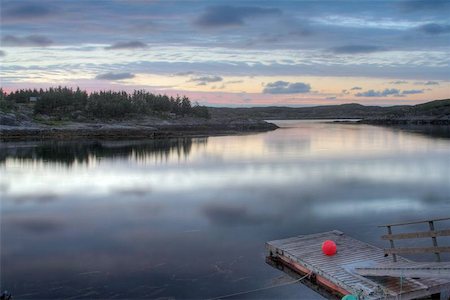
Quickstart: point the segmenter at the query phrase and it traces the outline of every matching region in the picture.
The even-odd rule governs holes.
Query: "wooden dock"
[[[450,290],[450,279],[446,276],[440,276],[438,272],[447,275],[449,264],[422,265],[422,269],[416,264],[398,255],[394,258],[397,262],[393,262],[391,257],[386,255],[385,250],[352,238],[339,231],[333,231],[308,235],[302,235],[290,238],[266,242],[267,254],[267,263],[300,275],[310,274],[307,285],[317,287],[326,292],[329,298],[339,298],[348,293],[357,296],[361,299],[413,299],[441,295],[441,299],[447,300],[448,295],[446,291]],[[327,256],[322,253],[321,246],[325,240],[333,240],[337,246],[337,253],[332,256]],[[435,271],[435,276],[429,274],[425,277],[416,275],[424,275],[423,267]],[[409,266],[411,274],[401,273]],[[391,277],[379,272],[392,272]],[[392,270],[378,270],[384,267]],[[400,267],[395,271],[395,265]]]

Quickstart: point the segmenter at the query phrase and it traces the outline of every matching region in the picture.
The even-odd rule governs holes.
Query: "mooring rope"
[[[313,273],[308,273],[302,277],[293,281],[288,282],[280,284],[267,287],[260,288],[246,291],[236,293],[225,295],[218,297],[207,299],[210,300],[215,300],[227,298],[246,294],[256,292],[270,289],[288,285],[300,282],[302,280],[310,276]]]

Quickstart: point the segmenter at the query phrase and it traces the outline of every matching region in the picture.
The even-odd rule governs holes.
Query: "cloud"
[[[420,81],[414,82],[415,85],[439,85],[439,82],[435,81],[428,81],[424,82]]]
[[[407,84],[408,82],[409,81],[404,81],[400,80],[398,81],[392,81],[388,83],[393,84],[397,84],[395,85],[403,84]]]
[[[450,5],[450,3],[446,0],[408,0],[406,1],[401,1],[400,4],[405,8],[409,10],[417,10],[421,11],[426,10],[440,10],[444,9]]]
[[[42,5],[34,3],[20,3],[22,4],[11,6],[8,8],[4,9],[4,12],[2,12],[2,19],[7,21],[12,20],[27,20],[47,17],[55,14],[54,8],[47,5]]]
[[[199,77],[196,77],[192,79],[192,81],[196,81],[213,82],[218,82],[223,80],[223,78],[219,76],[203,76]]]
[[[386,49],[382,47],[378,46],[370,45],[344,45],[346,46],[335,47],[330,49],[333,53],[338,54],[360,54],[378,52],[382,51],[386,51]]]
[[[6,52],[1,50],[0,51],[0,57],[2,57],[6,56]]]
[[[424,90],[406,90],[402,91],[403,96],[404,95],[411,94],[420,94],[424,93]]]
[[[334,96],[330,96],[332,97],[327,97],[324,99],[329,100],[334,100],[337,98]]]
[[[349,90],[362,90],[362,88],[357,86],[353,87]]]
[[[110,46],[104,48],[104,49],[109,50],[127,49],[131,49],[146,48],[148,45],[142,42],[138,41],[130,41],[128,42],[120,42],[113,44]]]
[[[386,89],[382,91],[376,91],[372,89],[367,91],[355,94],[356,97],[386,97],[392,95],[400,95],[400,90],[396,89]]]
[[[446,25],[435,23],[429,23],[418,27],[419,30],[427,34],[434,35],[436,35],[450,33],[450,25]]]
[[[212,7],[208,7],[204,13],[195,20],[195,25],[206,28],[237,26],[242,26],[247,18],[256,17],[270,16],[277,15],[281,14],[281,10],[272,8],[250,7],[219,6],[214,6]]]
[[[23,37],[18,37],[10,35],[5,35],[2,39],[4,46],[10,46],[14,47],[15,46],[24,47],[28,46],[31,47],[35,46],[40,47],[45,47],[50,45],[54,42],[48,38],[44,36],[36,35],[31,35]]]
[[[130,73],[117,73],[110,72],[106,73],[100,74],[95,77],[95,79],[102,80],[120,80],[134,78],[135,76],[134,74]]]
[[[182,76],[191,75],[195,73],[192,71],[188,71],[184,72],[178,72],[172,75],[175,76]]]
[[[314,32],[312,29],[308,28],[300,28],[293,30],[288,33],[289,36],[298,37],[304,37],[311,36]],[[308,25],[302,24],[302,26],[306,26]]]
[[[189,82],[197,82],[198,87],[199,86],[203,86],[208,84],[209,83],[214,82],[218,82],[223,81],[223,78],[219,76],[206,75],[206,76],[193,77]]]
[[[312,87],[308,84],[300,82],[292,83],[291,83],[284,81],[279,81],[275,82],[266,84],[265,89],[264,87],[263,93],[270,94],[287,94],[302,93],[306,93],[310,92],[311,88]]]

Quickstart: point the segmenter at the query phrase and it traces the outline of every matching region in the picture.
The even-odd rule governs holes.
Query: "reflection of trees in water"
[[[38,160],[46,162],[53,162],[60,163],[71,166],[74,163],[87,163],[90,161],[103,158],[129,158],[137,161],[160,160],[166,160],[171,157],[184,158],[188,157],[192,149],[193,144],[200,145],[206,145],[207,138],[187,138],[165,139],[159,139],[143,141],[115,141],[71,142],[42,142],[30,145],[16,144],[3,144],[0,148],[0,163],[5,163],[6,159],[31,160]]]
[[[401,125],[393,127],[406,131],[429,137],[445,139],[450,139],[450,126],[443,126],[423,125]]]

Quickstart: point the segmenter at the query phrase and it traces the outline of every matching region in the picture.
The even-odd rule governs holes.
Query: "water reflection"
[[[382,127],[290,121],[279,124],[288,127],[262,134],[165,141],[163,146],[156,146],[160,141],[138,143],[66,144],[61,148],[35,151],[39,144],[27,145],[25,150],[9,145],[0,167],[1,175],[1,240],[2,288],[10,290],[18,298],[155,298],[162,297],[185,298],[205,298],[262,287],[283,280],[284,275],[264,264],[264,242],[289,236],[338,229],[369,243],[385,246],[379,237],[384,232],[375,225],[426,217],[438,217],[450,210],[450,141]],[[297,285],[245,295],[249,298],[278,298],[316,299],[320,297],[301,285]],[[54,167],[64,160],[64,168]],[[64,150],[71,159],[64,159]],[[47,153],[45,157],[35,153]]]
[[[446,126],[442,125],[443,126],[423,125],[398,125],[391,128],[395,129],[405,131],[422,135],[430,137],[446,139],[450,139],[450,126]]]
[[[142,141],[88,141],[66,142],[57,141],[41,142],[4,143],[0,144],[0,164],[4,164],[7,159],[22,161],[33,161],[54,162],[70,166],[75,163],[82,164],[86,164],[90,161],[105,158],[113,159],[118,158],[129,158],[138,161],[145,161],[153,158],[157,160],[167,160],[170,158],[180,158],[189,156],[193,144],[200,145],[207,143],[207,138],[187,138],[165,139],[161,139]]]
[[[242,205],[237,205],[208,203],[201,208],[201,212],[208,220],[211,224],[215,224],[221,226],[229,226],[252,225],[259,225],[271,223],[275,223],[278,219],[279,216],[275,216],[272,214],[261,214],[253,213],[250,208],[246,207]]]

